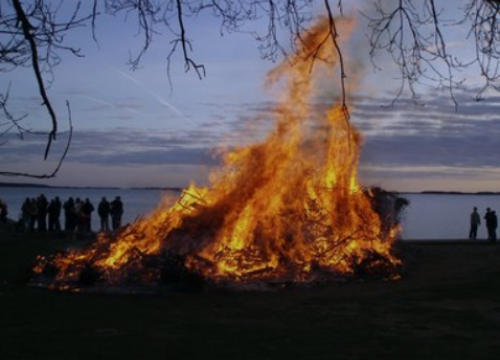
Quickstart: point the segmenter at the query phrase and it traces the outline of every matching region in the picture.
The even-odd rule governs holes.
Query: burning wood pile
[[[258,282],[310,282],[357,276],[375,276],[390,279],[397,277],[400,260],[393,255],[393,246],[398,234],[399,199],[387,192],[363,190],[357,179],[357,169],[362,135],[349,123],[345,108],[334,103],[327,109],[316,105],[320,82],[333,73],[336,62],[334,45],[324,41],[330,36],[328,22],[324,20],[311,29],[305,37],[292,65],[287,61],[269,72],[268,82],[283,86],[283,99],[271,114],[275,127],[262,142],[234,149],[224,154],[224,164],[218,172],[211,175],[211,188],[202,188],[191,185],[171,207],[161,206],[146,218],[140,219],[112,238],[103,234],[88,248],[64,252],[48,258],[39,258],[34,272],[49,276],[50,286],[59,289],[74,289],[86,284],[155,284],[163,282],[200,282],[248,284]],[[312,57],[309,49],[317,49],[321,51]]]

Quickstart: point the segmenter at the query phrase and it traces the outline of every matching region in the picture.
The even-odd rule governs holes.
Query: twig
[[[73,128],[72,122],[71,111],[69,101],[66,102],[68,113],[69,131],[68,140],[65,149],[57,165],[53,171],[49,174],[35,174],[24,172],[9,172],[1,171],[0,176],[21,176],[25,177],[42,179],[51,178],[55,177],[62,165],[67,154],[69,150],[72,138]]]
[[[43,100],[43,104],[46,108],[51,118],[52,124],[52,129],[48,135],[48,140],[44,156],[46,160],[51,147],[52,141],[56,139],[57,129],[57,117],[45,89],[45,85],[39,63],[38,48],[34,37],[31,32],[33,28],[26,15],[19,0],[13,0],[13,4],[19,21],[20,21],[24,36],[30,45],[31,53],[32,65],[40,94]]]

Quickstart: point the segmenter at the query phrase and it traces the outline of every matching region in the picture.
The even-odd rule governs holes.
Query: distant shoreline
[[[86,187],[80,186],[56,186],[32,183],[10,183],[0,182],[0,188],[10,187],[17,188],[36,188],[59,189],[77,189],[90,190],[94,189],[107,190],[160,190],[181,192],[185,188],[177,187],[155,187],[151,186],[141,187],[112,187],[90,186]],[[500,191],[496,192],[491,191],[491,192],[486,191],[474,192],[448,191],[441,191],[427,190],[425,191],[416,192],[406,191],[387,191],[390,192],[400,194],[415,194],[438,195],[500,195]]]
[[[470,192],[450,191],[422,191],[420,192],[399,192],[397,193],[404,194],[416,194],[437,195],[500,195],[500,192],[487,192],[483,191],[479,192]]]
[[[27,183],[4,183],[0,182],[0,188],[32,188],[55,189],[71,189],[94,190],[155,190],[161,190],[181,192],[184,188],[172,187],[128,187],[124,188],[120,187],[106,187],[90,186],[86,187],[78,186],[54,186],[41,184]]]

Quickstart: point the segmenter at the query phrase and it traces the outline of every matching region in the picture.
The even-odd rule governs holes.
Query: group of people
[[[487,228],[488,240],[492,241],[496,241],[497,237],[496,232],[498,224],[497,216],[495,211],[488,207],[484,216],[485,223]],[[477,211],[477,207],[474,207],[471,214],[470,223],[471,224],[470,229],[469,238],[473,240],[477,239],[477,232],[478,228],[481,223],[481,219],[479,214]]]
[[[123,205],[121,199],[118,195],[113,201],[109,202],[107,201],[106,197],[103,197],[98,205],[98,213],[100,220],[100,231],[110,231],[109,222],[110,217],[111,219],[112,230],[116,230],[121,227],[121,223],[124,210]]]
[[[70,232],[92,232],[92,214],[96,210],[89,198],[83,199],[70,197],[62,204],[61,199],[57,196],[49,202],[43,193],[36,198],[26,198],[21,208],[21,224],[24,229],[29,232],[44,232],[48,231],[53,232],[62,231],[60,218],[63,211],[64,213],[64,230]],[[109,223],[111,218],[112,230],[116,230],[121,227],[121,223],[124,210],[123,203],[118,195],[114,200],[110,202],[104,196],[98,205],[97,212],[100,219],[100,231],[110,231]]]
[[[23,203],[21,209],[21,214],[20,225],[27,231],[34,232],[36,228],[37,232],[55,231],[60,231],[61,229],[59,218],[61,209],[61,201],[57,196],[49,202],[45,195],[42,194],[35,198],[31,198],[27,197]],[[48,227],[47,224],[47,217],[48,219]]]

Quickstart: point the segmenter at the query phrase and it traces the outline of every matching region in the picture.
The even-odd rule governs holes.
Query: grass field
[[[286,289],[269,292],[192,291],[155,294],[76,294],[55,292],[29,285],[31,265],[36,255],[49,253],[64,246],[67,240],[36,236],[29,238],[0,235],[0,314],[0,359],[260,359],[495,359],[500,359],[500,246],[483,243],[401,243],[401,250],[407,264],[402,280],[395,282],[372,281],[325,285],[321,287]]]

